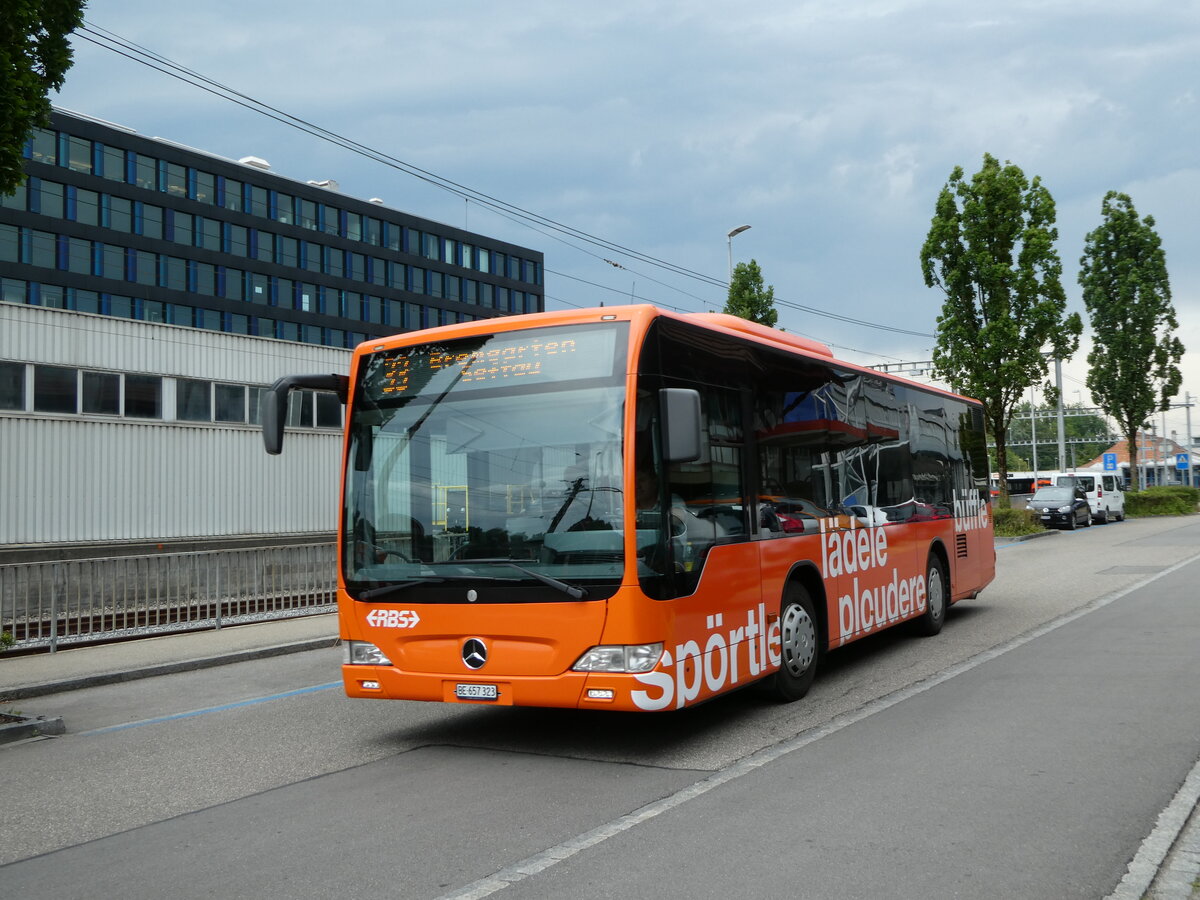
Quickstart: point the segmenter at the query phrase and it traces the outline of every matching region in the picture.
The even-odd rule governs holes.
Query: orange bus
[[[338,561],[339,626],[345,649],[343,680],[348,696],[486,704],[647,711],[680,709],[758,681],[786,701],[804,696],[825,653],[902,622],[928,636],[941,630],[949,605],[974,596],[993,579],[995,562],[982,408],[974,401],[837,360],[824,345],[723,314],[671,314],[655,307],[635,305],[487,319],[367,341],[354,352],[350,374],[283,377],[263,397],[264,438],[269,452],[280,453],[290,389],[336,390],[347,404]]]

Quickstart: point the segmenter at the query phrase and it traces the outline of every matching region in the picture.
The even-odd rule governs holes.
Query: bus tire
[[[934,636],[940,632],[944,624],[948,604],[949,588],[944,565],[937,553],[931,553],[928,559],[926,581],[926,608],[922,615],[914,620],[914,629],[917,634],[923,636]]]
[[[793,702],[805,696],[814,680],[820,657],[820,631],[814,604],[806,588],[797,581],[786,586],[781,606],[780,634],[781,667],[770,679],[770,688],[775,697],[784,702]]]

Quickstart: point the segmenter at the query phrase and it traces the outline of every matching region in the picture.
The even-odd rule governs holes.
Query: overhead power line
[[[277,108],[197,72],[113,32],[86,21],[76,33],[80,38],[128,59],[324,141],[401,172],[540,231],[544,228],[611,253],[616,253],[645,264],[654,266],[676,275],[693,279],[711,287],[727,289],[727,282],[589,233],[461,184]],[[897,334],[929,338],[929,333],[886,325],[836,313],[787,300],[775,298],[777,305],[827,319]],[[680,290],[636,271],[635,274],[673,290]],[[680,291],[703,304],[702,298]]]

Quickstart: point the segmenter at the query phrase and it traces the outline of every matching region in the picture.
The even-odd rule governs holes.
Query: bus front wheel
[[[926,609],[920,617],[914,620],[914,628],[918,635],[931,636],[938,634],[942,629],[945,619],[949,593],[949,588],[944,565],[936,554],[930,553],[927,565],[926,588]]]
[[[793,583],[785,589],[780,618],[781,667],[772,677],[771,687],[774,695],[782,701],[789,702],[801,699],[808,691],[814,679],[820,655],[820,635],[814,604],[807,590],[801,584]]]

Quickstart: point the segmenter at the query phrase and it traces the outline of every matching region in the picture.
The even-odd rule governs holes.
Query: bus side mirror
[[[264,444],[267,453],[273,455],[281,454],[288,407],[288,394],[295,388],[334,392],[344,405],[347,401],[349,380],[347,376],[331,375],[308,375],[286,376],[277,380],[263,395],[261,414]]]
[[[691,462],[701,459],[701,409],[699,392],[693,389],[665,388],[659,391],[661,413],[663,422],[664,458],[667,463]]]

